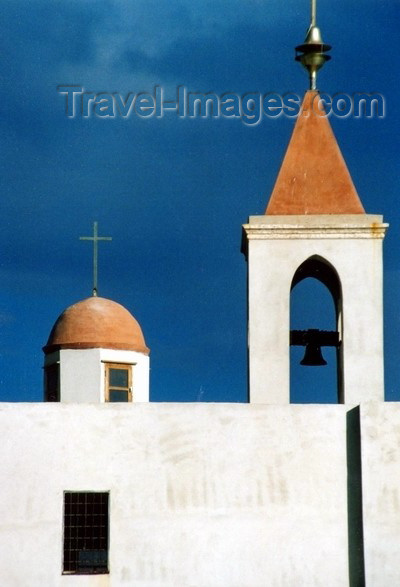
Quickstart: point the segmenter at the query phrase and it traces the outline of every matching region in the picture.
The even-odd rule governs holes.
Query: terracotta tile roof
[[[323,107],[318,98],[318,91],[307,91],[294,130],[265,213],[269,215],[355,214],[363,214],[365,211],[359,198],[327,117],[318,113],[318,106]]]
[[[146,346],[142,331],[136,319],[121,305],[111,300],[99,297],[90,297],[69,307],[60,315],[52,329],[47,343],[43,350],[47,354],[59,349],[109,348],[123,350],[133,350],[144,353],[149,355],[149,350]]]

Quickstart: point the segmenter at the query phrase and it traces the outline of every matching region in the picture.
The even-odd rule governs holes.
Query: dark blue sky
[[[99,294],[124,304],[141,323],[151,354],[151,394],[154,401],[246,401],[246,263],[240,252],[241,226],[250,215],[263,213],[294,123],[282,117],[249,127],[236,119],[181,119],[171,112],[160,119],[132,116],[126,119],[66,118],[64,98],[57,92],[57,85],[78,85],[95,92],[152,92],[155,85],[162,86],[170,99],[174,99],[177,86],[184,85],[192,92],[295,92],[301,96],[308,86],[306,76],[293,59],[293,47],[303,41],[309,18],[308,0],[231,0],[202,1],[186,0],[85,1],[15,0],[2,6],[1,154],[0,307],[0,399],[7,401],[36,401],[42,398],[42,350],[52,325],[63,308],[91,294],[91,248],[78,237],[91,233],[93,220],[98,220],[101,235],[112,235],[113,242],[100,244]],[[332,59],[319,76],[319,88],[327,93],[380,92],[386,98],[387,112],[385,119],[330,119],[366,211],[383,214],[391,226],[384,245],[385,289],[386,399],[400,399],[400,326],[398,304],[400,289],[400,231],[398,143],[399,127],[396,60],[399,53],[399,3],[392,0],[339,0],[334,3],[318,0],[318,21],[326,42],[333,44]]]

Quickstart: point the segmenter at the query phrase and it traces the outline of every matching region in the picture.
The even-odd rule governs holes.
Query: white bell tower
[[[383,223],[382,216],[366,214],[359,198],[316,91],[310,90],[306,94],[270,200],[264,216],[251,216],[244,228],[244,249],[248,262],[248,311],[249,393],[251,403],[286,404],[290,402],[290,344],[301,344],[311,352],[325,345],[336,347],[338,374],[338,402],[356,405],[366,400],[384,400],[382,270],[382,242],[388,225]],[[290,294],[293,287],[305,277],[314,277],[323,283],[332,294],[336,312],[336,331],[327,332],[316,329],[290,332]]]

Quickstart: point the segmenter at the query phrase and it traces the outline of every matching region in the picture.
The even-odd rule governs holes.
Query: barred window
[[[109,494],[92,492],[64,492],[64,550],[63,573],[68,574],[93,574],[108,573],[108,539],[109,531],[108,512]]]

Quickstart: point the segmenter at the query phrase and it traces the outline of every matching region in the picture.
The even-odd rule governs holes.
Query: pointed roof
[[[360,200],[322,105],[319,100],[317,91],[307,91],[270,199],[265,214],[274,215],[353,214],[363,214],[365,211]]]

